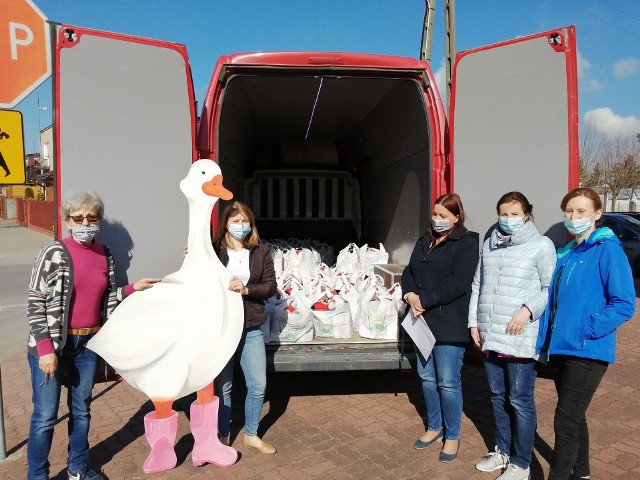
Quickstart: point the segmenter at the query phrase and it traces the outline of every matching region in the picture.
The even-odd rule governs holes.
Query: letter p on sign
[[[31,0],[1,0],[0,5],[0,72],[4,72],[0,77],[0,108],[13,108],[27,96],[51,74],[50,48],[49,43],[50,39],[47,19]]]

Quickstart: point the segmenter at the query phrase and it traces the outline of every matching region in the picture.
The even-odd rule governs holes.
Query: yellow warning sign
[[[23,132],[22,114],[18,111],[8,110],[0,110],[0,184],[24,184],[26,180],[25,171],[25,154]]]

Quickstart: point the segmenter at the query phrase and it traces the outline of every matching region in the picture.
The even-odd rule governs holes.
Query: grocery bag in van
[[[313,340],[313,319],[310,307],[303,301],[295,297],[283,297],[274,304],[273,313],[271,317],[271,342],[281,343],[294,342],[305,342]]]

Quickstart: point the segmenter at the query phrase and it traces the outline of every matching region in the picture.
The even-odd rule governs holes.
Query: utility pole
[[[455,60],[456,52],[455,17],[455,0],[444,0],[445,43],[445,62],[446,84],[446,101],[448,106],[450,98],[453,66]],[[431,61],[432,42],[433,34],[433,26],[435,14],[436,0],[425,0],[425,10],[421,43],[420,60]]]
[[[447,105],[450,112],[450,99],[452,80],[453,66],[456,54],[456,40],[455,17],[455,0],[444,0],[445,35],[445,58],[446,80],[446,95]]]
[[[429,63],[431,60],[432,43],[433,31],[433,24],[435,13],[436,0],[425,0],[425,12],[423,22],[423,27],[421,43],[420,60],[425,60]]]

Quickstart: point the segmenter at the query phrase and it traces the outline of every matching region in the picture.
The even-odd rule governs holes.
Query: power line
[[[629,31],[622,28],[615,24],[603,19],[601,15],[595,14],[587,10],[580,7],[576,7],[583,12],[596,18],[602,22],[615,28],[621,31],[637,38],[640,38],[640,35]]]
[[[622,13],[630,18],[640,22],[640,16],[637,16],[617,6],[612,4],[609,2],[605,0],[601,0],[602,2],[615,10],[619,11],[618,12]]]

